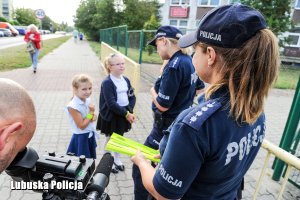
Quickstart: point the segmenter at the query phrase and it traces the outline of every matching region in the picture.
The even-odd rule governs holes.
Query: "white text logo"
[[[221,35],[219,34],[217,34],[209,32],[204,31],[200,31],[200,37],[202,37],[214,40],[221,41]]]
[[[164,179],[169,183],[176,187],[177,187],[181,188],[182,186],[182,181],[178,181],[180,180],[174,178],[169,174],[167,173],[162,164],[160,164],[159,169],[158,169],[160,173],[160,174],[163,178]]]

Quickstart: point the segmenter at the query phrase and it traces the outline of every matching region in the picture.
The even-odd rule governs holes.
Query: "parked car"
[[[8,29],[0,28],[0,32],[1,30],[4,34],[4,36],[8,37],[12,36],[12,34],[10,30]]]
[[[26,29],[20,28],[16,28],[18,31],[20,36],[21,35],[25,35],[26,33]]]
[[[27,26],[14,26],[18,31],[20,35],[25,35],[26,33]]]
[[[0,31],[0,37],[4,37],[4,32],[2,31]]]
[[[4,22],[0,22],[0,28],[9,29],[11,32],[13,36],[15,36],[19,35],[18,29],[17,31],[10,23]]]
[[[64,31],[56,31],[55,34],[60,34],[65,35],[68,34]]]

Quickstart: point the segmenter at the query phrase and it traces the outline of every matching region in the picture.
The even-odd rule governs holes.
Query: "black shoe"
[[[114,164],[111,170],[112,173],[116,174],[120,171],[118,169]]]
[[[34,68],[33,73],[36,73],[36,69],[35,70]]]
[[[123,165],[117,165],[115,162],[114,165],[115,165],[117,170],[122,171],[126,170],[125,169],[125,166]]]

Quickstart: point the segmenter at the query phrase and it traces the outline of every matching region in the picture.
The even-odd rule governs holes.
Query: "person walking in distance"
[[[133,110],[136,102],[136,98],[134,92],[134,90],[128,78],[123,75],[125,68],[125,60],[121,54],[110,54],[104,61],[105,68],[109,75],[102,81],[99,102],[99,110],[100,110],[97,123],[97,129],[101,131],[106,137],[103,143],[103,150],[105,153],[105,147],[111,136],[113,132],[123,136],[125,132],[127,132],[131,129],[131,125],[135,120],[135,115],[133,114]],[[117,173],[126,170],[120,158],[119,153],[115,152],[113,154],[114,160],[114,164],[112,170],[113,173]]]
[[[182,34],[180,30],[172,26],[161,26],[156,32],[155,37],[148,44],[155,46],[159,55],[164,62],[165,67],[162,67],[162,72],[160,77],[156,81],[154,85],[150,90],[150,92],[152,99],[152,107],[154,119],[153,128],[143,144],[157,150],[163,135],[163,131],[167,129],[172,124],[174,120],[179,114],[179,113],[188,108],[192,105],[196,90],[195,87],[198,77],[193,66],[191,57],[189,53],[188,49],[178,47],[178,41]],[[143,186],[139,168],[133,164],[132,175],[134,182],[134,196],[135,200],[146,200],[149,195],[148,191]]]
[[[41,37],[39,31],[38,33],[38,28],[33,24],[32,24],[27,27],[27,31],[24,37],[24,41],[28,43],[29,42],[31,42],[34,47],[34,50],[29,52],[32,63],[33,72],[36,73],[38,65],[38,57],[40,53],[41,45]]]
[[[73,34],[74,41],[76,44],[79,36],[79,33],[77,29],[74,29],[72,34]]]
[[[205,102],[182,112],[165,134],[160,145],[161,162],[155,170],[147,161],[139,150],[132,160],[140,169],[144,186],[156,199],[209,200],[238,200],[238,190],[244,176],[254,160],[262,144],[266,131],[266,120],[264,112],[265,99],[277,76],[280,63],[278,41],[275,35],[267,27],[266,21],[260,12],[250,7],[239,4],[223,5],[211,10],[201,19],[197,30],[179,39],[179,47],[194,46],[195,50],[193,61],[197,73],[203,81],[210,84],[205,93]]]
[[[87,158],[91,158],[96,159],[96,148],[97,146],[95,137],[98,137],[95,127],[94,121],[96,120],[95,111],[95,105],[91,103],[90,97],[92,93],[92,81],[90,77],[84,74],[74,75],[72,82],[73,92],[73,96],[71,100],[66,107],[66,112],[69,117],[71,130],[73,134],[66,153],[71,153],[77,156],[83,155]]]

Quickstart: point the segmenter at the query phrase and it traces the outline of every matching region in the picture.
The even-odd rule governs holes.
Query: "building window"
[[[230,4],[241,3],[240,0],[228,0],[228,4]]]
[[[177,20],[170,20],[170,25],[173,26],[177,26]]]
[[[188,22],[185,20],[179,20],[179,26],[183,26],[186,27]]]
[[[198,0],[198,5],[201,6],[218,6],[220,2],[220,0]]]
[[[180,4],[180,0],[171,0],[171,5],[179,5]]]
[[[170,20],[170,25],[176,27],[180,30],[181,30],[183,34],[185,34],[187,30],[187,26],[188,22],[187,20],[176,20],[172,19],[174,20]]]
[[[290,33],[288,36],[288,40],[289,42],[288,46],[293,47],[299,47],[300,45],[300,34],[295,33],[294,35],[294,33]]]
[[[295,4],[295,8],[298,9],[300,9],[300,0],[296,0]]]
[[[171,0],[171,5],[189,5],[189,0]]]

